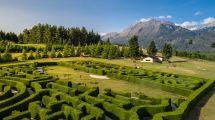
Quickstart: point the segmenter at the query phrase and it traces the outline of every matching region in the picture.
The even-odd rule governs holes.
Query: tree
[[[157,52],[157,49],[154,41],[151,41],[147,49],[147,52],[149,56],[155,56]]]
[[[27,60],[27,56],[26,51],[24,48],[22,51],[21,60]]]
[[[42,58],[48,58],[48,56],[47,49],[45,48],[42,53]]]
[[[79,44],[76,50],[76,55],[74,56],[80,56],[81,54],[81,48],[80,44]]]
[[[132,36],[128,42],[129,42],[129,49],[130,57],[134,58],[139,56],[139,47],[138,40],[138,36],[134,35],[135,36]]]
[[[64,47],[63,52],[63,56],[65,57],[69,57],[70,55],[69,45],[67,43]]]
[[[165,60],[170,61],[168,60],[172,57],[173,51],[171,44],[164,43],[166,44],[164,45],[162,50],[162,54]]]
[[[102,53],[103,49],[103,46],[101,46],[101,43],[98,43],[96,46],[95,53],[95,57],[100,57]]]
[[[55,58],[56,56],[56,52],[54,47],[53,46],[50,54],[50,58]]]
[[[12,61],[12,56],[9,52],[8,46],[7,45],[4,53],[2,57],[3,61],[6,62]]]
[[[33,51],[31,49],[30,54],[28,57],[28,60],[32,60],[36,58],[33,56]]]
[[[109,54],[108,55],[108,59],[112,59],[116,58],[116,49],[118,49],[114,46],[110,46]]]
[[[109,45],[104,45],[104,47],[102,53],[102,58],[108,59],[108,58],[110,47]]]
[[[212,42],[211,47],[214,48],[215,48],[215,42]]]
[[[41,55],[38,47],[35,54],[35,58],[38,59],[42,58],[41,57]]]
[[[191,39],[189,39],[188,43],[189,45],[193,44],[193,40]]]
[[[75,57],[75,49],[73,45],[72,45],[70,49],[71,49],[70,55],[72,56],[70,57]]]
[[[60,51],[58,52],[57,53],[56,57],[58,58],[62,58],[63,56],[61,52]]]
[[[139,49],[139,55],[141,56],[145,55],[144,54],[142,49]]]

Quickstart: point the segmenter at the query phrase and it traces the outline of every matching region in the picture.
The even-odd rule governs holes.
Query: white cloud
[[[180,26],[187,29],[191,30],[195,30],[199,28],[199,23],[195,21],[186,21],[180,24],[176,23],[175,24],[175,25]]]
[[[175,23],[175,25],[180,26],[184,28],[186,28],[190,30],[194,30],[206,27],[210,27],[215,26],[215,18],[211,17],[207,17],[209,18],[206,18],[200,21],[201,22],[193,21],[186,21],[182,23]]]
[[[103,36],[107,34],[108,33],[98,33],[102,36]]]
[[[203,12],[201,11],[197,11],[193,14],[196,16],[199,16],[203,14]]]
[[[138,21],[142,22],[146,22],[149,21],[153,19],[171,19],[173,17],[170,15],[166,15],[168,16],[162,16],[152,17],[146,18],[142,18]]]
[[[170,15],[166,15],[168,16],[159,16],[156,18],[163,19],[171,19],[173,17]]]
[[[207,17],[209,18],[205,18],[202,23],[203,25],[212,24],[210,23],[215,23],[215,18],[211,17]]]
[[[154,18],[142,18],[141,17],[140,22],[146,22],[151,20],[152,19]]]

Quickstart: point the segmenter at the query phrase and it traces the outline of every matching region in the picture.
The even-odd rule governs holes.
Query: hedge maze
[[[214,81],[200,78],[157,72],[116,65],[98,62],[88,61],[73,61],[69,62],[51,62],[16,65],[0,66],[0,119],[7,120],[51,120],[65,119],[72,120],[138,120],[142,119],[165,120],[181,120],[185,118],[187,114],[215,84]],[[73,83],[72,81],[60,80],[56,77],[47,74],[38,70],[38,67],[52,66],[50,65],[58,65],[70,67],[71,69],[78,70],[101,75],[106,75],[109,77],[126,81],[148,85],[156,89],[160,89],[187,97],[184,99],[180,98],[173,100],[169,98],[152,97],[139,94],[134,97],[129,93],[118,93],[107,88],[104,92],[100,92],[99,87],[90,87],[81,83]],[[176,110],[172,108],[175,106]]]

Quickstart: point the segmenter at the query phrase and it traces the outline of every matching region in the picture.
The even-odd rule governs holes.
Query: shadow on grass
[[[210,98],[215,92],[215,87],[213,87],[213,89],[199,102],[196,106],[189,114],[188,118],[184,119],[187,120],[200,120],[201,109],[203,108]]]

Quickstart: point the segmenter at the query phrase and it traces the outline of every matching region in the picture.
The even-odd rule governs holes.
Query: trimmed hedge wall
[[[180,104],[176,111],[172,112],[168,112],[160,113],[156,114],[153,118],[153,120],[182,120],[186,118],[189,113],[202,98],[215,86],[215,81],[211,80],[210,80],[200,88],[198,89],[189,96],[188,99]]]

